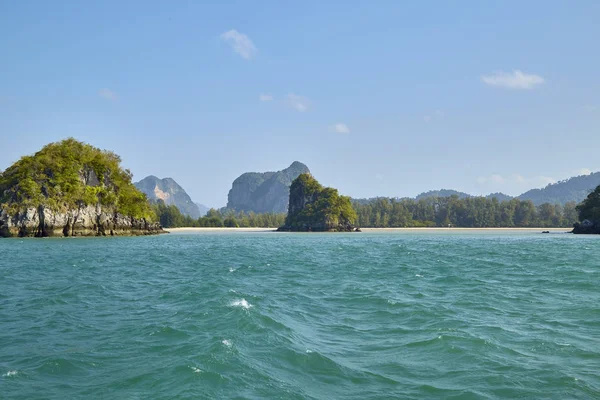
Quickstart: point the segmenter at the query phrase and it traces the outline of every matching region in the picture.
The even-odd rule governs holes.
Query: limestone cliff
[[[284,226],[278,229],[282,231],[342,231],[349,232],[357,230],[353,225],[356,220],[356,214],[351,205],[349,197],[339,195],[337,190],[320,185],[310,174],[301,174],[293,182],[290,188],[288,214]]]
[[[128,235],[154,234],[163,232],[159,224],[155,222],[156,217],[144,194],[138,191],[131,182],[131,172],[120,167],[120,158],[114,153],[98,149],[72,139],[68,139],[61,142],[49,144],[32,156],[25,156],[0,174],[0,236],[32,236],[36,237],[57,236]]]
[[[89,236],[117,236],[122,235],[129,236],[146,235],[164,233],[160,225],[143,218],[135,218],[107,210],[103,210],[101,206],[84,206],[80,208],[59,212],[48,209],[41,205],[36,208],[29,208],[11,215],[6,210],[0,210],[0,237],[24,237]]]
[[[171,178],[167,178],[161,179],[151,175],[134,184],[138,190],[142,191],[150,201],[162,200],[168,205],[175,205],[183,215],[187,215],[194,219],[198,218],[202,215],[198,205],[194,203],[190,197],[186,192],[176,181]]]
[[[289,194],[290,186],[293,180],[303,173],[310,173],[307,166],[297,161],[295,161],[287,168],[277,172],[253,173],[247,173],[243,174],[234,181],[228,195],[228,199],[227,208],[232,210],[239,211],[262,213],[286,213],[288,206]]]

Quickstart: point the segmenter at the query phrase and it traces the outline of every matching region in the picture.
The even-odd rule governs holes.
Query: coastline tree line
[[[536,207],[532,202],[515,199],[500,202],[495,198],[474,197],[461,199],[456,196],[449,197],[432,197],[418,200],[410,199],[377,198],[367,201],[353,201],[352,205],[357,215],[355,225],[362,227],[465,227],[473,228],[484,227],[571,227],[578,219],[577,203],[568,201],[564,206],[546,203]],[[152,206],[162,226],[166,228],[179,227],[255,227],[276,228],[284,225],[286,214],[242,212],[211,210],[204,216],[197,219],[182,215],[178,208],[173,205],[168,206],[161,201]]]
[[[224,212],[214,209],[210,209],[205,216],[195,219],[182,214],[178,208],[174,205],[167,205],[161,200],[152,205],[159,221],[164,228],[187,227],[248,227],[271,228],[277,228],[285,224],[286,213],[249,213],[229,211]]]
[[[365,203],[356,201],[352,204],[358,216],[357,225],[363,227],[464,227],[468,228],[491,227],[571,227],[578,220],[577,203],[569,202],[564,205],[546,203],[537,207],[529,200],[524,201],[513,199],[500,202],[496,198],[472,197],[461,199],[455,195],[448,197],[431,197],[418,200],[410,199],[400,199],[378,198]]]

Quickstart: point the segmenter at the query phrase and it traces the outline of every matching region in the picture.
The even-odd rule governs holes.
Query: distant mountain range
[[[190,217],[196,219],[205,214],[207,210],[202,212],[200,208],[177,182],[171,178],[167,178],[161,179],[151,175],[133,184],[146,195],[150,201],[162,200],[168,205],[174,205],[179,209],[181,213]]]
[[[445,189],[439,190],[433,190],[426,192],[420,194],[416,196],[416,200],[433,197],[450,197],[456,195],[459,199],[463,199],[473,197],[480,197],[482,196],[474,196],[467,193],[453,190]],[[482,197],[490,198],[496,198],[499,202],[512,199],[513,197],[500,192],[492,193],[488,195]]]
[[[454,195],[461,199],[472,197],[471,195],[466,193],[448,189],[441,189],[439,190],[431,190],[420,194],[416,196],[416,200],[433,197],[450,197]]]
[[[295,161],[288,168],[275,172],[250,172],[240,175],[233,183],[228,195],[228,203],[224,210],[230,210],[260,213],[287,213],[289,198],[289,189],[292,181],[302,173],[310,173],[309,168],[303,163]],[[544,188],[530,190],[516,197],[520,200],[530,200],[536,205],[547,203],[563,205],[568,202],[574,202],[579,203],[585,199],[590,192],[600,185],[600,172],[574,177],[549,185]],[[209,211],[208,207],[198,203],[194,203],[184,189],[171,178],[160,179],[154,176],[149,176],[134,184],[137,188],[146,194],[151,201],[162,199],[168,205],[175,204],[182,213],[195,219],[205,215]],[[448,189],[425,191],[414,198],[417,200],[434,197],[449,197],[455,195],[462,199],[470,197],[477,197],[464,192]],[[515,198],[503,193],[491,193],[485,198],[495,198],[500,202]],[[370,199],[353,199],[353,201],[362,204],[368,203],[376,198]]]
[[[589,175],[585,175],[574,177],[548,185],[544,188],[540,189],[531,189],[517,197],[522,200],[531,200],[534,204],[539,205],[544,203],[561,204],[571,201],[578,203],[584,200],[590,192],[594,190],[600,183],[600,172],[596,172]]]
[[[245,173],[234,180],[232,187],[228,194],[228,198],[227,209],[239,211],[262,213],[270,212],[277,213],[283,213],[287,212],[289,200],[289,189],[293,180],[303,173],[311,173],[306,165],[295,160],[288,168],[275,172],[265,172],[261,173],[251,172]]]
[[[536,205],[540,205],[546,203],[563,205],[568,202],[574,202],[579,203],[585,199],[590,192],[600,185],[600,171],[589,175],[577,176],[548,185],[544,188],[538,189],[532,189],[516,197],[518,200],[530,200]],[[414,198],[417,200],[434,197],[449,197],[455,195],[462,199],[470,197],[477,197],[464,192],[448,189],[442,189],[429,191],[419,194]],[[490,198],[497,198],[499,202],[513,199],[514,197],[501,193],[493,193],[483,197]],[[368,203],[371,199],[352,199],[362,204]]]

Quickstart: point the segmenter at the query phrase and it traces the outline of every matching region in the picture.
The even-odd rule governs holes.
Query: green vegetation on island
[[[32,156],[25,156],[0,174],[0,207],[5,208],[12,212],[24,211],[28,208],[36,208],[41,205],[55,211],[64,211],[86,205],[100,205],[113,209],[119,213],[136,218],[153,218],[154,214],[143,193],[137,190],[131,182],[132,175],[129,170],[123,170],[120,166],[121,158],[113,152],[99,149],[71,138],[59,142],[48,144]]]
[[[23,157],[0,174],[0,236],[47,236],[144,234],[160,232],[160,226],[154,223],[156,216],[145,195],[136,189],[131,180],[132,173],[120,167],[121,158],[117,155],[70,138],[59,142],[49,144],[33,155]]]
[[[279,229],[285,231],[353,231],[357,215],[353,208],[349,197],[339,195],[337,189],[323,187],[310,173],[302,173],[292,183],[290,189],[288,212],[284,226]]]
[[[585,200],[576,207],[579,214],[579,219],[581,222],[574,225],[573,233],[580,234],[600,234],[600,185],[592,192],[591,192]]]

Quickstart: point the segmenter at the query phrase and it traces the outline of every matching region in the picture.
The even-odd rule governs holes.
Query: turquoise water
[[[525,233],[407,233],[341,234],[209,233],[134,238],[0,239],[0,399],[56,399],[91,398],[116,399],[178,398],[301,399],[468,398],[600,398],[600,237]]]

